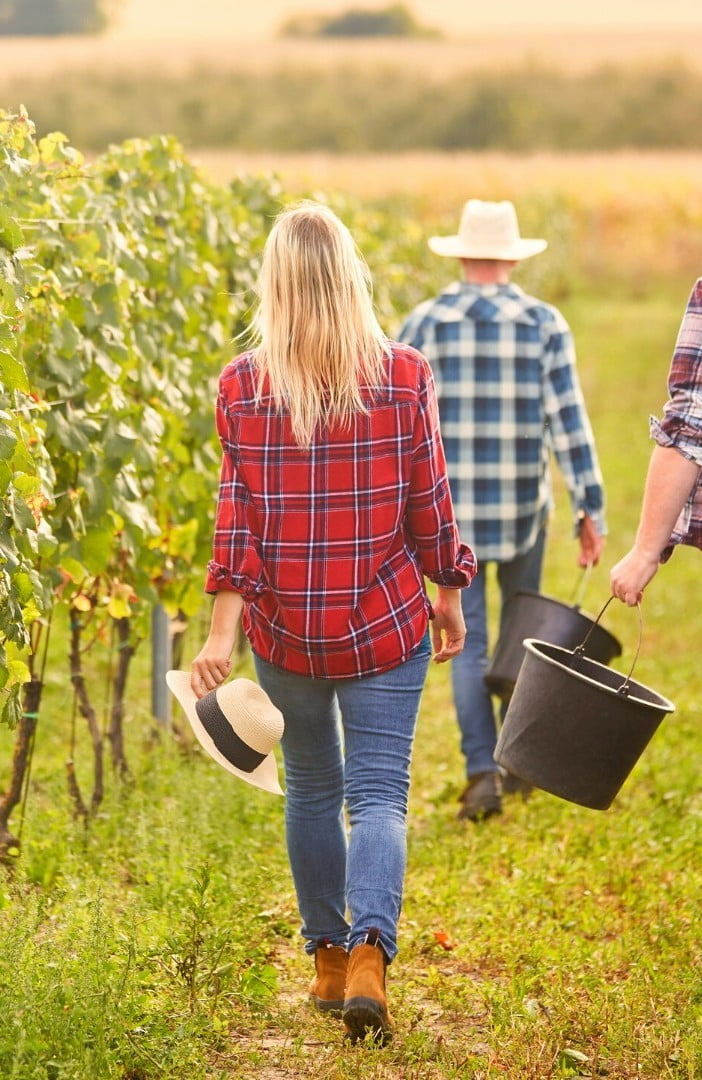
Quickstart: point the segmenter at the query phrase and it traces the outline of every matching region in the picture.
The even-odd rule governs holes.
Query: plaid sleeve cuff
[[[452,568],[429,575],[430,580],[435,584],[448,588],[463,588],[470,585],[477,571],[477,559],[473,551],[467,545],[461,544],[457,553],[454,565]]]
[[[212,561],[208,564],[205,588],[206,593],[215,593],[221,591],[234,591],[240,593],[247,602],[253,600],[258,596],[267,591],[267,587],[264,581],[259,578],[255,580],[243,573],[234,573],[229,568]]]
[[[702,468],[702,444],[699,430],[690,428],[681,418],[668,417],[662,422],[651,416],[650,421],[650,435],[659,446],[675,448],[684,456]]]
[[[578,537],[581,525],[582,518],[586,515],[591,519],[594,525],[596,533],[600,536],[606,536],[608,532],[606,521],[604,513],[601,509],[594,509],[585,505],[579,509],[574,522],[573,533],[574,537]]]

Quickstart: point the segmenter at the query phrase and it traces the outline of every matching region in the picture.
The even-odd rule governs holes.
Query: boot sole
[[[346,1029],[346,1036],[353,1043],[365,1039],[366,1035],[371,1034],[376,1042],[383,1045],[392,1039],[392,1032],[387,1015],[378,1001],[372,998],[362,997],[354,997],[344,1004],[343,1018]]]
[[[310,1003],[314,1009],[323,1013],[336,1017],[341,1017],[343,1012],[344,1004],[344,1000],[326,1000],[310,995],[309,999]]]

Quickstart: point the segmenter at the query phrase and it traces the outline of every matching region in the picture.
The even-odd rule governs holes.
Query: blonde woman
[[[347,1034],[354,1040],[370,1032],[383,1041],[392,1029],[385,991],[385,967],[395,957],[406,860],[406,819],[411,755],[416,719],[431,649],[439,664],[459,654],[466,635],[459,596],[477,570],[473,553],[459,542],[446,474],[433,381],[427,362],[417,350],[386,340],[373,312],[368,271],[347,228],[327,206],[305,204],[281,213],[267,240],[259,281],[255,347],[232,360],[221,376],[216,416],[223,454],[213,553],[206,589],[215,594],[210,633],[192,668],[192,689],[201,698],[227,677],[240,614],[253,651],[258,681],[286,719],[282,747],[286,778],[286,836],[306,948],[316,961],[310,997],[317,1009],[343,1015]],[[433,604],[428,600],[424,577],[438,586]],[[349,838],[344,825],[344,804],[349,814]]]

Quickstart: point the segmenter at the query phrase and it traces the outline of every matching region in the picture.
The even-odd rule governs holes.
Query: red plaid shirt
[[[422,640],[431,612],[423,576],[447,588],[468,586],[477,569],[473,552],[459,541],[448,484],[432,373],[425,358],[413,348],[390,342],[389,379],[382,391],[362,391],[368,413],[357,413],[349,425],[325,428],[305,450],[294,441],[288,413],[278,411],[265,389],[256,403],[256,371],[250,352],[237,357],[222,372],[216,414],[223,455],[212,559],[208,567],[206,591],[235,590],[245,598],[244,626],[255,653],[276,666],[307,676],[339,678],[363,676],[392,668],[408,657]]]

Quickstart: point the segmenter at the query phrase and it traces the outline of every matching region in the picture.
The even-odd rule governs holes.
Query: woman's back
[[[252,352],[232,360],[221,377],[217,420],[226,459],[211,574],[213,588],[229,566],[228,579],[257,599],[248,612],[248,629],[255,651],[279,666],[309,675],[343,677],[385,669],[410,653],[424,634],[430,609],[421,578],[452,564],[457,541],[453,528],[441,529],[448,498],[429,368],[418,351],[392,343],[383,387],[361,387],[364,407],[347,421],[317,425],[309,446],[301,447],[295,437],[289,411],[280,409],[264,381],[261,385]]]

